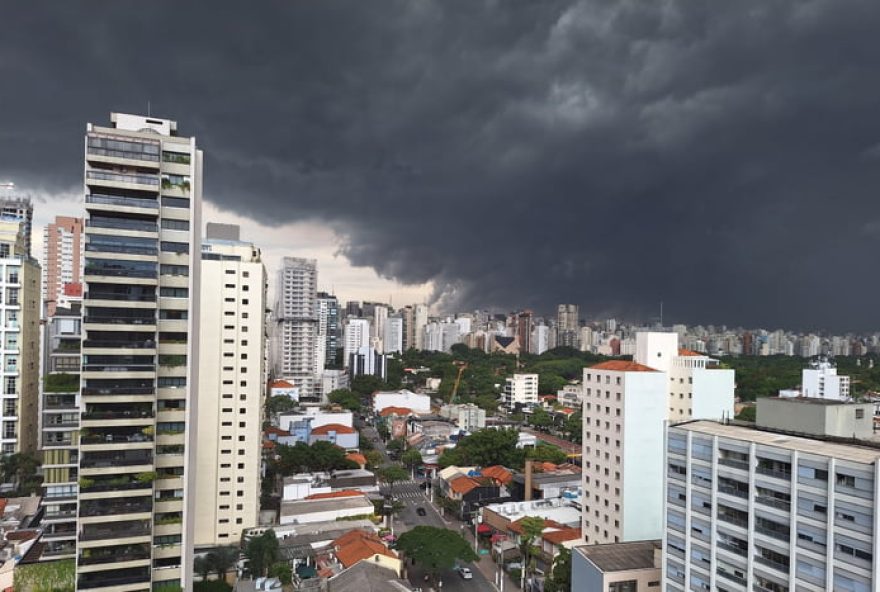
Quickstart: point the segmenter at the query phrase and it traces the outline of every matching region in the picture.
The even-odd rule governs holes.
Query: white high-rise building
[[[266,378],[265,353],[266,274],[259,248],[238,239],[238,226],[216,225],[208,223],[206,239],[202,244],[201,277],[200,354],[199,358],[200,394],[197,416],[197,467],[194,545],[205,548],[239,543],[244,529],[257,526],[260,502],[261,430]]]
[[[518,374],[506,378],[504,390],[502,397],[503,404],[509,409],[514,409],[519,406],[520,407],[534,405],[538,404],[538,394],[539,374]]]
[[[660,538],[662,534],[663,438],[667,413],[666,374],[635,362],[614,360],[583,369],[583,433],[582,532],[587,543],[596,544],[626,542]]]
[[[274,345],[274,366],[276,376],[292,379],[300,391],[301,397],[314,397],[315,388],[318,360],[317,342],[318,338],[317,278],[316,260],[291,257],[284,257],[277,276],[276,291]]]
[[[413,308],[413,327],[414,345],[415,349],[420,350],[425,349],[424,342],[424,330],[428,323],[428,306],[425,304],[416,304]]]
[[[109,127],[88,124],[85,145],[85,248],[82,358],[78,479],[77,589],[97,591],[191,589],[195,508],[196,420],[198,414],[202,155],[193,138],[179,136],[175,121],[114,113]]]
[[[810,367],[802,370],[802,397],[813,397],[821,399],[842,401],[850,399],[850,376],[837,375],[837,368],[826,359],[820,359],[811,363]]]
[[[532,333],[531,346],[531,353],[539,355],[549,350],[549,343],[550,331],[548,326],[543,324],[539,324],[534,326]]]
[[[692,421],[669,425],[666,441],[664,499],[663,589],[672,592],[697,590],[820,591],[872,592],[880,589],[880,450],[873,436],[873,406],[800,399],[758,399],[757,425],[752,427],[707,421]]]
[[[399,316],[392,316],[387,319],[385,326],[383,338],[384,353],[403,353],[403,318]]]
[[[344,366],[349,367],[352,354],[358,353],[361,348],[368,348],[370,345],[370,324],[367,319],[355,318],[349,318],[346,322],[344,333]]]
[[[383,344],[385,327],[388,317],[388,307],[377,303],[373,308],[371,328],[371,340],[377,352],[381,354],[384,350]]]

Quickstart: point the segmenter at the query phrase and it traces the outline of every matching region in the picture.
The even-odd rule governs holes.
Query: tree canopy
[[[571,577],[572,573],[571,558],[571,551],[563,547],[553,562],[551,570],[544,582],[544,592],[571,592]]]
[[[280,475],[288,476],[300,472],[308,472],[358,468],[357,464],[347,459],[345,450],[327,441],[320,440],[315,442],[310,446],[300,441],[295,446],[277,445],[276,452],[280,458],[277,462],[277,468]]]
[[[451,569],[458,562],[470,562],[478,559],[470,544],[460,535],[454,531],[442,528],[420,525],[402,534],[397,541],[397,548],[423,567],[432,576],[443,570]]]
[[[328,401],[333,404],[336,404],[350,411],[357,412],[362,408],[362,400],[349,389],[338,389],[329,393],[327,397]]]
[[[247,542],[245,546],[244,553],[249,563],[249,569],[254,576],[258,577],[266,575],[267,569],[279,561],[280,557],[279,543],[275,533],[271,528],[262,534],[251,538]]]

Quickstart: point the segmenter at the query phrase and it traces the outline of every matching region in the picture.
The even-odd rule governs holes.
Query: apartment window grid
[[[794,589],[797,584],[863,592],[873,589],[869,575],[873,566],[874,486],[874,465],[858,465],[816,455],[719,437],[707,438],[673,429],[669,431],[667,454],[667,500],[666,543],[668,590],[684,590],[715,578],[717,589],[724,589],[724,583],[754,586],[756,590]],[[714,567],[709,560],[713,522],[716,535],[717,558]],[[794,537],[796,553],[789,557],[789,544]],[[683,553],[689,543],[692,552],[689,558]],[[830,552],[834,559],[829,567],[825,559]],[[750,531],[754,539],[750,552],[748,539]],[[789,580],[792,567],[795,573],[794,583]],[[689,483],[691,499],[686,498]]]

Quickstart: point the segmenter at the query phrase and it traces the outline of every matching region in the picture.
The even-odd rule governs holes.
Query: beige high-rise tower
[[[191,426],[197,412],[200,261],[200,223],[202,154],[193,138],[179,136],[175,121],[114,113],[109,126],[88,125],[85,140],[85,242],[79,474],[77,560],[77,589],[140,592],[182,588],[190,591],[195,505],[192,487],[196,440]]]
[[[240,241],[238,226],[209,224],[202,247],[199,394],[196,497],[199,501],[195,511],[195,547],[237,544],[244,529],[257,526],[259,512],[262,414],[266,380],[265,346],[266,342],[266,273],[259,248],[250,243]]]
[[[83,253],[82,248],[83,218],[56,216],[55,221],[46,226],[43,233],[42,288],[43,300],[45,304],[47,317],[53,317],[59,301],[63,297],[65,285],[79,283],[82,279],[82,269]]]

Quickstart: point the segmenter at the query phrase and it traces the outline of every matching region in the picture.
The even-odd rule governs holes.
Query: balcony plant
[[[136,480],[140,483],[152,483],[157,477],[156,472],[151,471],[149,472],[145,472],[139,473],[135,476]]]

